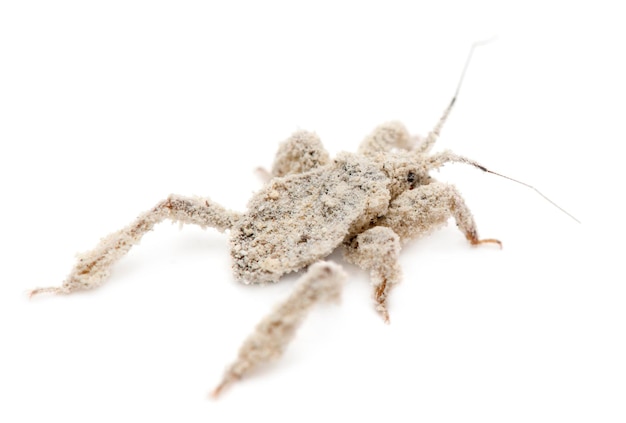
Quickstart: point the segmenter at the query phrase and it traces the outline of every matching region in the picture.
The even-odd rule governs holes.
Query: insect
[[[345,260],[370,272],[375,308],[385,322],[390,322],[387,301],[392,289],[401,281],[401,271],[398,260],[402,245],[442,226],[452,217],[471,245],[490,243],[501,246],[500,240],[480,238],[472,215],[456,187],[433,179],[430,172],[448,163],[465,163],[494,174],[477,162],[449,151],[430,153],[455,102],[466,70],[477,42],[471,49],[454,96],[436,125],[426,137],[411,136],[402,123],[392,122],[379,126],[363,140],[356,153],[342,153],[332,160],[315,133],[298,131],[281,144],[265,186],[252,197],[244,214],[229,210],[207,198],[171,195],[140,216],[128,226],[103,238],[94,249],[83,254],[60,287],[36,288],[29,295],[44,293],[66,294],[97,287],[106,280],[112,266],[161,221],[169,220],[229,231],[233,273],[235,278],[247,284],[275,283],[285,274],[306,269],[289,297],[257,325],[256,329],[244,342],[235,361],[226,371],[223,379],[213,392],[214,396],[261,364],[282,354],[311,307],[317,302],[338,300],[345,274],[338,264],[322,261],[337,248],[342,248]]]

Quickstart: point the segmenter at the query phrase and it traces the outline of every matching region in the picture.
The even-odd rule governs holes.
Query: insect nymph
[[[172,195],[141,215],[130,225],[104,238],[94,249],[83,254],[60,287],[33,289],[31,295],[47,292],[65,294],[97,287],[108,277],[111,266],[128,252],[149,231],[159,222],[169,220],[229,231],[234,277],[240,281],[253,284],[275,282],[288,273],[306,269],[289,297],[259,324],[240,349],[239,357],[227,370],[223,380],[214,391],[215,396],[227,385],[240,378],[258,365],[282,353],[311,306],[320,301],[337,299],[346,276],[337,264],[321,261],[339,247],[347,260],[370,272],[376,309],[385,321],[389,321],[387,299],[392,288],[401,281],[398,259],[402,245],[443,225],[452,217],[461,231],[472,245],[484,243],[501,244],[497,239],[480,239],[472,215],[455,186],[436,181],[429,173],[447,163],[460,162],[488,170],[471,160],[448,151],[432,154],[430,152],[456,100],[456,93],[436,125],[426,138],[411,136],[402,124],[393,122],[381,125],[362,141],[356,153],[342,153],[332,160],[315,134],[302,131],[295,133],[281,145],[265,186],[250,199],[247,211],[240,213],[228,210],[207,198],[187,197]]]

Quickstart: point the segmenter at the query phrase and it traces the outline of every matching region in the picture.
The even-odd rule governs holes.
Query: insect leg
[[[406,128],[401,122],[394,121],[381,124],[373,130],[361,143],[358,150],[358,154],[373,155],[382,152],[387,152],[394,148],[398,148],[408,150],[412,149],[414,145],[417,141],[417,137],[411,137]]]
[[[314,133],[303,131],[298,131],[291,135],[288,139],[281,143],[278,150],[270,173],[272,177],[281,177],[286,175],[305,172],[319,166],[323,166],[330,163],[330,157],[328,153],[324,148],[318,136]]]
[[[317,262],[309,267],[308,272],[298,280],[296,286],[290,296],[280,304],[256,326],[255,330],[244,342],[239,351],[237,359],[227,369],[222,380],[212,393],[212,397],[217,397],[225,387],[240,379],[260,365],[280,357],[304,320],[308,312],[316,302],[335,302],[339,300],[343,282],[347,276],[339,265],[329,262]]]
[[[129,251],[133,245],[138,244],[144,234],[153,229],[156,224],[166,219],[183,223],[194,224],[204,227],[210,226],[222,231],[231,227],[239,217],[237,213],[227,210],[206,198],[192,198],[175,195],[171,195],[165,200],[160,202],[150,210],[142,214],[130,225],[103,238],[95,248],[79,256],[78,262],[60,287],[37,288],[31,291],[30,296],[43,293],[68,294],[75,291],[95,288],[101,284],[109,274],[111,266]]]
[[[401,272],[399,264],[400,238],[390,227],[377,226],[363,232],[348,242],[344,244],[344,256],[347,261],[369,271],[374,289],[374,296],[377,311],[381,314],[385,322],[389,324],[389,314],[387,308],[387,299],[391,288],[399,282],[401,277]]]
[[[452,185],[439,182],[433,182],[426,185],[421,185],[412,190],[405,191],[391,202],[387,214],[379,220],[378,224],[392,228],[400,237],[403,242],[428,234],[439,227],[444,225],[450,217],[454,218],[458,227],[465,235],[472,245],[487,243],[494,243],[501,246],[501,241],[494,239],[479,239],[475,222],[472,214],[457,189]]]

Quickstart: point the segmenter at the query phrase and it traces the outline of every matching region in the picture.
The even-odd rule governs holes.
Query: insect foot
[[[500,247],[501,250],[502,246],[502,242],[500,240],[491,238],[485,239],[479,239],[476,233],[477,232],[468,232],[467,234],[466,232],[466,237],[470,243],[472,245],[476,245],[485,244],[489,243],[496,244]]]
[[[259,323],[252,334],[246,339],[241,347],[237,359],[227,369],[222,380],[212,393],[212,397],[216,398],[226,387],[263,364],[279,358],[284,352],[288,344],[294,337],[297,330],[314,304],[320,302],[339,302],[342,285],[347,276],[340,266],[330,262],[319,262],[310,266],[307,272],[298,281],[291,295]]]

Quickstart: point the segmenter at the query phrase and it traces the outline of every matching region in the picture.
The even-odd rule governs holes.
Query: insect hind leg
[[[67,294],[80,290],[92,289],[102,284],[109,274],[111,266],[127,253],[133,246],[139,243],[144,234],[150,231],[158,223],[166,219],[188,224],[195,224],[204,228],[210,226],[222,231],[231,227],[239,217],[239,214],[225,209],[207,198],[195,198],[171,195],[166,200],[159,202],[156,206],[140,215],[135,221],[128,226],[103,238],[97,246],[92,250],[80,255],[78,261],[61,286],[55,287],[37,288],[29,292],[30,297],[43,293]]]
[[[261,320],[253,332],[244,342],[240,348],[237,359],[227,369],[222,380],[211,394],[215,399],[225,388],[260,366],[278,358],[282,355],[309,311],[318,302],[335,302],[339,300],[342,288],[346,275],[339,265],[329,262],[322,261],[311,265],[305,274],[298,280],[294,289],[288,298],[277,306],[274,311]]]

